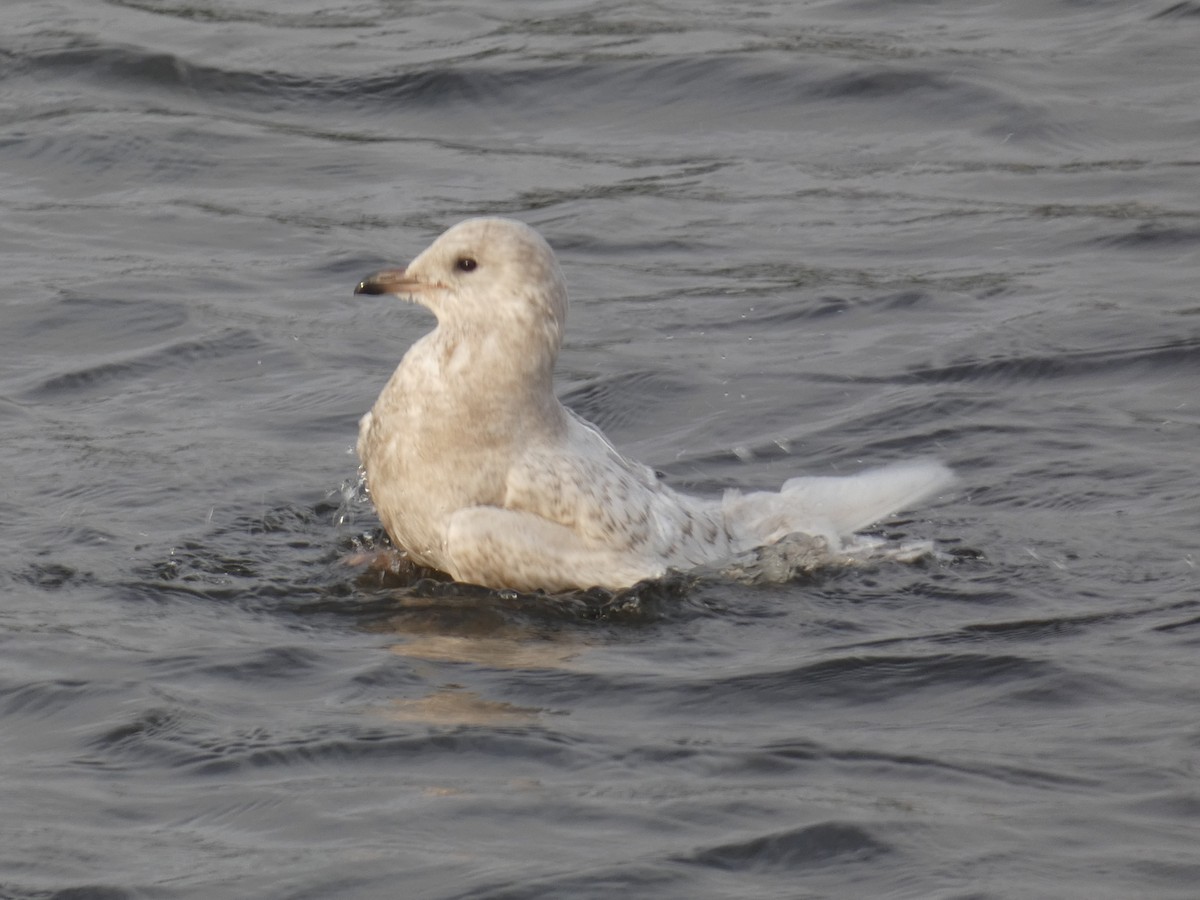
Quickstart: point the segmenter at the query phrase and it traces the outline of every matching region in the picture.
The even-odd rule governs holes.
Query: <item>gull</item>
[[[677,492],[649,468],[622,455],[598,428],[562,405],[554,393],[553,372],[562,343],[567,310],[566,283],[551,247],[534,229],[516,220],[477,217],[452,226],[405,268],[380,270],[357,285],[355,294],[393,294],[416,301],[435,313],[437,326],[411,345],[370,411],[360,421],[357,447],[372,502],[393,543],[417,563],[446,573],[456,580],[498,589],[557,592],[598,587],[616,590],[668,574],[720,563],[794,535],[810,536],[833,554],[853,546],[856,531],[949,488],[955,476],[933,459],[899,463],[851,475],[790,478],[778,492],[728,492],[714,499]]]

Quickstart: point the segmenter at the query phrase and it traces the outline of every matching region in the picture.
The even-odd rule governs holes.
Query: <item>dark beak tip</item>
[[[367,279],[358,283],[354,290],[354,294],[378,295],[386,292],[384,288],[374,279]]]

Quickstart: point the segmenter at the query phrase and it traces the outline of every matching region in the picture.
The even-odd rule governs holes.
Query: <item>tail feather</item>
[[[934,460],[918,460],[867,470],[850,476],[814,477],[798,477],[784,483],[781,493],[807,514],[817,514],[828,520],[839,535],[846,535],[899,511],[910,508],[952,486],[957,479],[946,466]]]
[[[823,537],[837,547],[843,538],[896,512],[910,508],[952,486],[957,479],[946,466],[934,460],[920,460],[889,465],[848,476],[797,477],[786,482],[778,494],[766,493],[727,496],[724,504],[727,517],[742,524],[751,538],[770,543],[790,533],[804,533]]]

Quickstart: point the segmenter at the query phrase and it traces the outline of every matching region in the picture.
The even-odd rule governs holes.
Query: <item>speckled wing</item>
[[[626,551],[668,567],[687,568],[728,554],[729,540],[717,502],[680,495],[662,483],[651,469],[622,456],[593,425],[571,414],[565,440],[556,445],[538,445],[527,448],[509,472],[505,508],[530,512],[572,529],[585,543]]]

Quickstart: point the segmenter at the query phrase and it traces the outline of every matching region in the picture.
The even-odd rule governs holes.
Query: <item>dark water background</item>
[[[1200,520],[1200,3],[1148,2],[523,2],[184,0],[4,0],[0,23],[0,898],[1192,898],[1200,896],[1200,593],[1195,566]],[[475,214],[511,214],[540,228],[558,251],[574,293],[561,391],[624,448],[692,491],[770,487],[799,472],[828,473],[934,452],[963,474],[961,492],[884,528],[891,535],[939,540],[942,560],[829,572],[758,588],[710,579],[635,592],[535,600],[429,583],[391,584],[342,562],[375,539],[376,520],[353,494],[355,426],[404,350],[431,322],[421,309],[349,292],[375,266],[406,261],[448,224]]]

